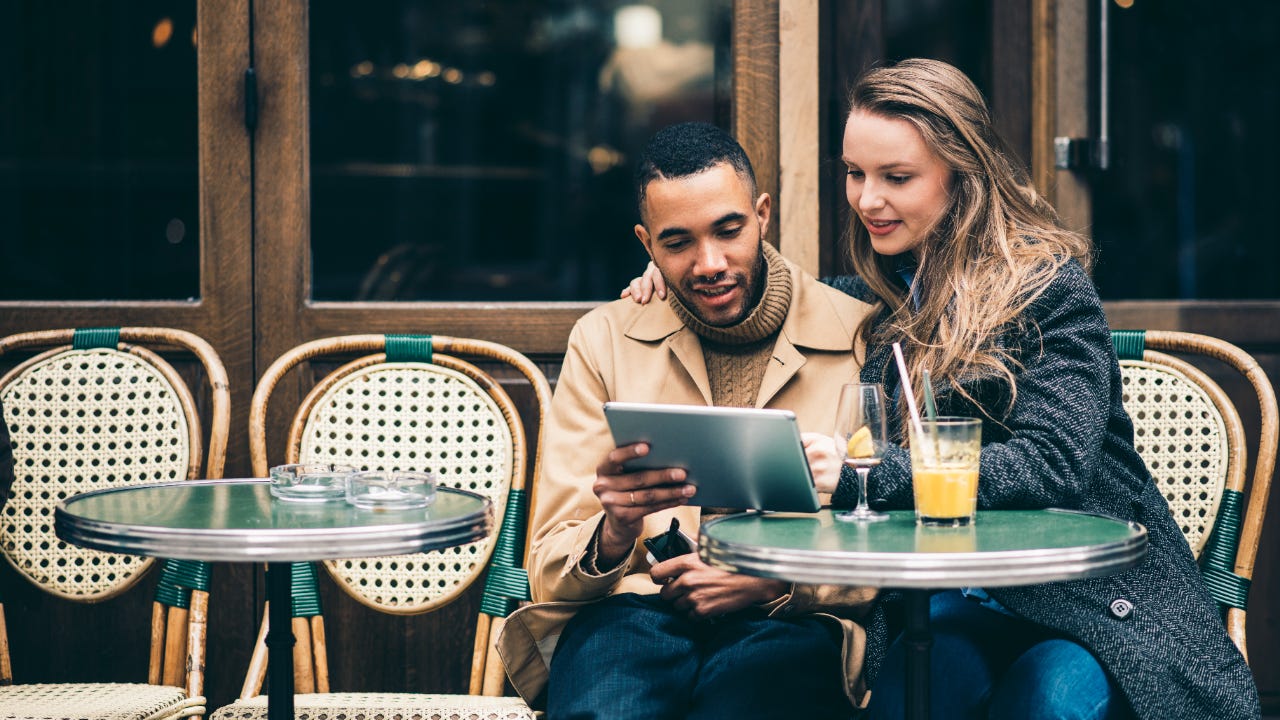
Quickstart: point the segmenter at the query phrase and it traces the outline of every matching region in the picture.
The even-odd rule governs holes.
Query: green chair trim
[[[432,363],[432,335],[403,334],[388,334],[384,336],[386,362],[413,362]]]
[[[528,501],[528,494],[523,490],[513,490],[509,493],[501,528],[495,544],[493,555],[487,574],[480,607],[480,611],[495,617],[506,617],[516,608],[519,602],[531,599],[527,571],[519,565],[523,557]]]
[[[75,329],[73,333],[72,345],[73,349],[78,350],[96,349],[100,348],[115,349],[119,343],[120,327],[95,327],[93,328],[83,328]]]
[[[1246,609],[1250,581],[1233,573],[1243,521],[1244,496],[1239,490],[1224,489],[1213,529],[1201,554],[1201,573],[1214,599],[1226,606]]]
[[[1145,330],[1113,330],[1111,334],[1114,347],[1120,360],[1143,360],[1145,348]]]
[[[209,586],[210,564],[198,561],[183,561],[170,559],[164,561],[155,594],[155,601],[171,607],[187,609],[190,604],[191,590],[197,590],[208,592]]]
[[[1223,607],[1223,611],[1227,608],[1247,609],[1248,596],[1252,581],[1231,572],[1211,567],[1201,568],[1201,574],[1211,597]]]
[[[1244,495],[1240,491],[1224,488],[1213,528],[1202,553],[1202,566],[1215,568],[1229,572],[1234,568],[1243,520]]]
[[[318,587],[318,574],[315,564],[310,562],[296,562],[291,564],[292,618],[309,617],[321,615],[322,611]]]

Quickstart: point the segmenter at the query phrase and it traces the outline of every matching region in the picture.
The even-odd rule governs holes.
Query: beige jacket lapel
[[[667,303],[655,301],[646,306],[624,333],[630,339],[645,342],[655,342],[665,340],[665,344],[676,360],[676,364],[684,371],[697,388],[705,405],[713,405],[709,379],[704,357],[698,336],[684,325]]]

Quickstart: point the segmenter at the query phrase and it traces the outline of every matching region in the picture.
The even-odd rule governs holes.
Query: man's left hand
[[[653,565],[650,574],[655,583],[661,585],[660,596],[678,609],[697,619],[712,619],[752,606],[770,602],[785,594],[790,588],[789,583],[722,571],[706,564],[693,552]]]

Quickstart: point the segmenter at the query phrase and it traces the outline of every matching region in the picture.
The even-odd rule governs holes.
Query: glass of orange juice
[[[981,421],[973,418],[939,417],[932,420],[922,420],[920,428],[911,427],[910,449],[916,517],[919,524],[933,526],[964,526],[972,523],[975,517],[981,443]]]

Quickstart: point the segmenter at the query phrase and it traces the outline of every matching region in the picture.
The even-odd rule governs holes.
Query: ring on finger
[[[635,507],[637,504],[634,491],[629,491],[630,505]]]

